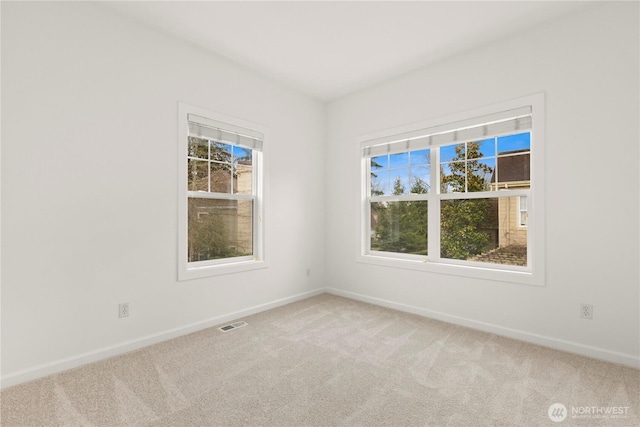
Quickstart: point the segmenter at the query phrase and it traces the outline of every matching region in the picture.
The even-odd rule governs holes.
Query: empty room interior
[[[261,2],[59,2],[1,1],[1,426],[186,426],[191,425],[338,426],[508,426],[640,426],[640,5],[637,1]]]

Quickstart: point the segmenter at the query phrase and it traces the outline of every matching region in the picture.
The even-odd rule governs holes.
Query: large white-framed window
[[[263,237],[263,155],[265,130],[254,124],[180,102],[178,106],[179,150],[178,180],[179,184],[179,222],[178,279],[185,280],[237,272],[265,267]]]
[[[544,285],[544,95],[538,94],[426,122],[358,137],[358,160],[361,166],[360,237],[358,260],[362,262],[478,278],[536,285]]]

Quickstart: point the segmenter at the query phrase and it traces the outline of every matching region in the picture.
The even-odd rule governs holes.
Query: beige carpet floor
[[[357,426],[640,426],[640,371],[562,352],[331,295],[325,294],[241,319],[249,325],[224,333],[212,328],[93,364],[6,389],[1,392],[1,426],[11,426]],[[549,406],[561,402],[569,414],[563,422],[553,422],[548,415]],[[614,407],[619,413],[616,419],[602,412]],[[601,414],[585,414],[585,408],[594,408]],[[573,410],[583,412],[574,419]]]

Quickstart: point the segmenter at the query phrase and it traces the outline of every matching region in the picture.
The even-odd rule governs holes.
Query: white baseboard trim
[[[0,380],[0,389],[30,381],[98,361],[133,351],[144,347],[198,331],[244,317],[321,294],[326,292],[325,287],[299,294],[218,316],[188,325],[149,335],[122,343],[40,365],[24,370],[5,375]]]
[[[522,331],[451,315],[379,298],[372,297],[339,289],[327,287],[299,294],[218,316],[188,325],[172,329],[67,358],[40,365],[24,370],[8,374],[0,378],[0,389],[30,381],[108,358],[126,353],[161,342],[244,317],[321,294],[327,293],[446,322],[502,336],[596,359],[640,369],[640,357],[630,354],[622,353]]]
[[[640,369],[640,357],[635,355],[617,352],[573,342],[491,324],[461,317],[382,299],[334,288],[326,288],[327,293],[397,310],[470,328],[554,349],[587,357]]]

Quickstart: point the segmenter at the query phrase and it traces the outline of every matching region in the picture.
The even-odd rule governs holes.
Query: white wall
[[[638,366],[639,344],[639,189],[638,185],[639,133],[638,3],[615,3],[590,7],[539,28],[466,53],[329,104],[328,109],[328,143],[326,168],[327,232],[327,285],[344,294],[471,326],[609,360]],[[540,92],[546,93],[546,156],[545,160],[546,244],[546,287],[539,287],[495,282],[356,263],[359,184],[356,136],[436,118]],[[579,303],[593,303],[595,319],[591,321],[579,318]]]
[[[139,345],[157,334],[183,332],[193,325],[319,289],[324,283],[323,193],[325,106],[213,55],[143,27],[92,3],[2,3],[2,374],[4,386]],[[265,126],[270,131],[267,144],[266,248],[270,269],[177,283],[177,108],[178,100]],[[130,301],[130,318],[117,318],[118,302]]]

